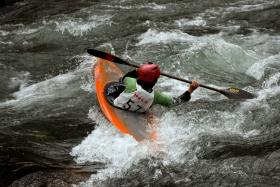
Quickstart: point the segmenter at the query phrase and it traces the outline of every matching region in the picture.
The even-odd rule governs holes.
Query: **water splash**
[[[79,92],[81,88],[84,89],[89,89],[88,85],[92,85],[91,82],[85,82],[85,80],[88,80],[88,77],[91,76],[90,69],[93,63],[91,57],[87,55],[83,55],[75,58],[79,58],[81,62],[81,66],[80,64],[75,71],[72,71],[65,74],[60,74],[52,78],[38,83],[32,84],[28,86],[24,86],[22,85],[20,90],[12,94],[15,99],[0,103],[0,106],[12,106],[18,108],[24,108],[35,105],[35,103],[50,102],[60,98],[69,98],[76,94],[75,93]],[[82,79],[83,83],[79,83]]]
[[[83,186],[90,186],[92,185],[97,186],[103,181],[110,177],[121,177],[123,173],[133,165],[137,163],[140,159],[147,157],[152,151],[151,149],[149,152],[149,144],[145,144],[137,141],[131,136],[124,134],[120,133],[116,128],[107,121],[99,109],[95,107],[92,107],[89,112],[89,116],[97,125],[95,130],[87,137],[83,140],[81,144],[73,148],[70,154],[75,157],[76,162],[80,163],[93,162],[101,162],[106,164],[106,168],[102,170],[99,170],[97,174],[92,175],[88,181],[79,185]]]

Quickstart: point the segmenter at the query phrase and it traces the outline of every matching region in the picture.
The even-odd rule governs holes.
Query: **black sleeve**
[[[173,101],[172,106],[175,106],[181,104],[185,102],[187,102],[191,99],[191,95],[189,91],[184,92],[182,95],[181,95],[178,97],[173,98]]]
[[[132,70],[134,71],[131,71],[125,74],[120,80],[120,82],[123,82],[126,77],[128,77],[137,78],[137,74],[136,70]]]

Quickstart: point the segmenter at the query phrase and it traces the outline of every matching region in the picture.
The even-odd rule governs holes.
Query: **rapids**
[[[280,118],[279,114],[280,110],[280,0],[180,1],[156,0],[151,1],[135,0],[108,0],[98,1],[76,0],[45,1],[25,0],[0,2],[0,98],[0,186],[38,186],[42,185],[57,186],[232,186],[278,186],[280,182]],[[105,51],[110,48],[120,57],[142,63],[149,61],[158,63],[165,72],[191,80],[195,79],[204,84],[221,88],[235,86],[259,95],[255,99],[243,101],[229,100],[220,94],[201,88],[195,91],[190,102],[173,108],[164,108],[156,105],[151,109],[157,118],[158,138],[157,142],[138,142],[131,137],[120,133],[105,119],[100,110],[96,97],[91,75],[91,68],[97,61],[86,53],[85,49],[90,47]],[[161,90],[174,96],[184,92],[189,85],[164,77],[159,79],[156,89]],[[125,72],[131,68],[122,66]]]

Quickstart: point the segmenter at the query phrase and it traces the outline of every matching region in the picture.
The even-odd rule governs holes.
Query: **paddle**
[[[238,88],[232,87],[231,87],[227,89],[219,89],[208,86],[207,85],[199,84],[199,86],[210,90],[218,92],[224,95],[230,99],[252,99],[257,97],[253,94]],[[120,64],[131,66],[137,68],[141,67],[140,66],[135,64],[130,63],[121,59],[121,58],[115,56],[109,53],[108,53],[93,49],[87,49],[88,54],[92,55],[96,57],[104,59],[110,61]],[[185,82],[191,84],[191,81],[165,73],[161,72],[161,75],[174,79]]]

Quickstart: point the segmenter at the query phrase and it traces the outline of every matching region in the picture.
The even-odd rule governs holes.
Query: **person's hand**
[[[193,80],[192,81],[192,82],[189,87],[188,91],[191,93],[199,87],[199,85],[197,81]]]

